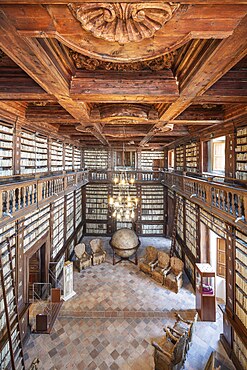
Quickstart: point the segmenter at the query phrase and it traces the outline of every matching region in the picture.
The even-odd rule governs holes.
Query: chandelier
[[[135,216],[135,210],[137,206],[138,202],[138,198],[132,197],[130,191],[135,182],[135,179],[132,175],[129,179],[126,169],[125,164],[125,147],[123,142],[123,168],[120,174],[114,176],[113,181],[114,185],[117,186],[117,195],[109,196],[109,204],[112,210],[112,216],[118,220],[134,220]]]

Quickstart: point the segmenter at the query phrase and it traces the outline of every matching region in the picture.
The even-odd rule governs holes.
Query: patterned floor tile
[[[184,276],[184,285],[178,294],[169,291],[155,282],[138,270],[137,266],[126,262],[113,266],[111,251],[108,243],[110,238],[105,238],[105,247],[107,251],[107,262],[101,265],[92,267],[80,273],[75,271],[74,275],[76,296],[63,304],[62,309],[53,329],[51,335],[32,335],[25,349],[26,364],[28,368],[33,358],[38,356],[41,362],[40,368],[45,370],[66,369],[91,370],[95,369],[104,370],[149,370],[154,369],[152,340],[163,336],[163,328],[167,325],[172,325],[175,321],[175,312],[180,312],[185,318],[190,319],[195,315],[195,297],[191,286],[186,276]],[[197,322],[194,338],[184,368],[186,370],[202,370],[211,352],[215,349],[230,370],[235,369],[229,361],[219,340],[219,335],[222,331],[222,314],[218,308],[216,323]],[[142,247],[138,250],[139,255],[143,254],[145,246],[151,245],[168,250],[170,243],[166,238],[141,238]],[[84,238],[88,247],[90,238]]]

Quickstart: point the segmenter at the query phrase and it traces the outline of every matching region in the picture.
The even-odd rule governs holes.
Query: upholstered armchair
[[[151,274],[154,268],[157,264],[158,260],[158,251],[155,247],[151,246],[147,246],[149,247],[146,247],[144,256],[140,258],[139,263],[139,269],[144,272],[150,274]]]
[[[155,370],[179,370],[183,365],[185,358],[185,348],[187,336],[186,334],[180,335],[182,336],[177,336],[172,330],[167,328],[166,331],[166,336],[162,337],[162,339],[156,342],[154,341],[152,344],[155,349],[154,354]]]
[[[195,328],[195,325],[197,321],[198,317],[198,313],[196,312],[194,316],[193,320],[186,320],[181,317],[180,314],[176,314],[177,318],[176,322],[172,328],[174,332],[178,335],[183,335],[184,333],[187,334],[186,352],[188,352],[189,348],[191,344],[192,339]]]
[[[183,284],[183,271],[184,265],[183,261],[176,257],[171,257],[170,260],[170,267],[166,270],[164,272],[164,285],[170,289],[178,293]]]
[[[81,244],[77,244],[74,248],[75,255],[77,259],[75,262],[79,270],[80,273],[81,271],[81,270],[91,266],[92,262],[92,260],[91,255],[90,255],[86,252],[86,248],[84,243],[79,243]]]
[[[106,252],[103,248],[103,241],[100,239],[93,239],[90,241],[90,245],[92,252],[92,261],[93,265],[97,265],[102,263],[105,262],[106,256]]]
[[[163,284],[164,280],[164,271],[166,271],[169,267],[170,262],[170,258],[168,254],[162,251],[159,251],[158,254],[158,258],[157,263],[154,268],[152,272],[151,271],[152,277],[153,279],[162,284]]]

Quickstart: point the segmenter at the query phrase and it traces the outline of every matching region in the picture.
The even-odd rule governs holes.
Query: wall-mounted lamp
[[[192,195],[191,193],[190,198],[197,197],[197,194],[195,193],[193,194]]]
[[[175,188],[177,186],[173,184],[171,187],[171,188]]]
[[[238,216],[235,220],[235,224],[236,223],[240,221],[245,221],[245,216],[243,215],[239,217]]]

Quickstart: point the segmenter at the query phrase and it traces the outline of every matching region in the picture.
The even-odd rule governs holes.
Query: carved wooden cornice
[[[114,3],[96,2],[94,3],[86,3],[80,4],[70,3],[69,8],[76,19],[80,22],[83,29],[91,33],[96,37],[112,42],[117,42],[120,44],[125,44],[131,42],[138,42],[153,36],[155,32],[162,28],[164,24],[168,22],[180,6],[179,2],[175,4],[163,2],[158,3]]]
[[[107,62],[92,58],[89,57],[74,51],[70,49],[69,53],[73,60],[77,68],[90,71],[99,70],[108,70],[124,72],[149,70],[154,71],[160,71],[166,69],[170,69],[174,62],[175,56],[177,55],[177,51],[171,52],[159,57],[149,60],[131,63],[121,63]]]

